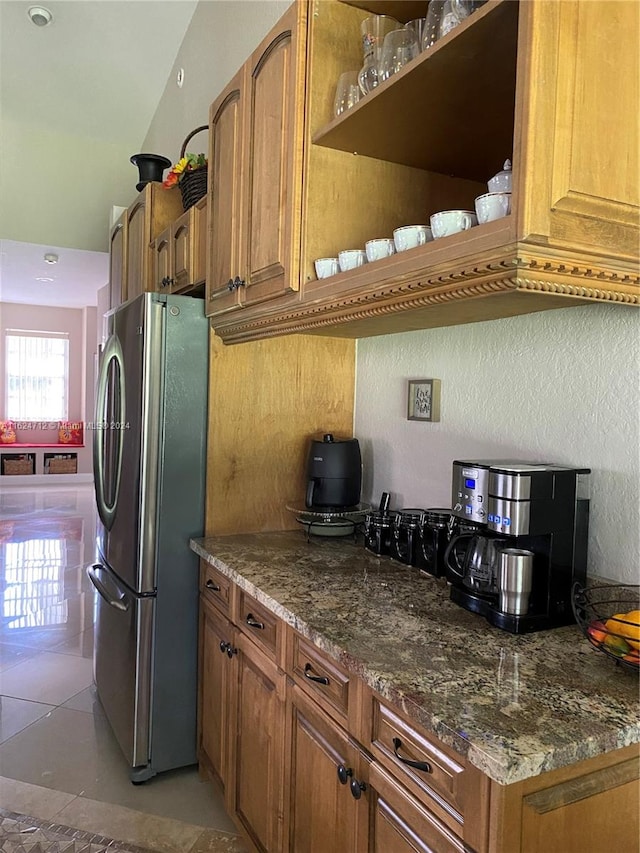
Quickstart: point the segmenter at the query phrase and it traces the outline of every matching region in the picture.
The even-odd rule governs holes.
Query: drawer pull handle
[[[260,622],[255,619],[251,613],[249,613],[246,618],[246,624],[253,628],[260,629],[264,629],[265,627],[264,623]]]
[[[220,592],[221,590],[220,586],[216,585],[211,579],[208,579],[205,584],[206,588],[211,590],[215,592]]]
[[[394,754],[397,759],[404,764],[418,770],[429,773],[432,773],[432,766],[427,762],[406,759],[399,755],[398,751],[402,746],[402,741],[396,737],[393,740]]]
[[[352,768],[346,768],[344,764],[340,764],[337,768],[338,777],[340,784],[345,785],[347,784],[348,780],[353,774]]]
[[[310,663],[306,663],[304,669],[304,675],[307,679],[320,684],[327,686],[329,685],[329,679],[324,676],[312,675],[312,667]]]
[[[367,787],[366,782],[361,782],[355,778],[352,778],[350,784],[350,790],[353,798],[357,800],[361,798],[363,791],[366,791]]]

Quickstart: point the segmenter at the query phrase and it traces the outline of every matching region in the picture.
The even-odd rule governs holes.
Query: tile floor
[[[92,683],[94,594],[83,569],[94,559],[95,521],[92,485],[27,487],[2,485],[0,496],[0,808],[92,832],[168,853],[193,853],[244,850],[214,786],[200,779],[196,767],[161,774],[143,785],[132,786],[124,758],[103,713]]]

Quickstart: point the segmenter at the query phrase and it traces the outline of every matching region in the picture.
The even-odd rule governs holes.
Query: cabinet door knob
[[[236,276],[233,282],[235,290],[245,286],[245,281],[239,278],[241,277],[237,276]]]
[[[227,288],[231,293],[234,289],[234,283],[233,279],[230,278],[227,284]]]
[[[352,778],[350,784],[350,790],[353,797],[357,800],[361,798],[362,792],[366,791],[367,787],[366,782],[361,782],[355,778]]]
[[[348,780],[353,774],[352,768],[348,768],[344,765],[340,763],[337,768],[338,777],[340,784],[345,785],[347,784]]]
[[[246,624],[251,627],[258,629],[264,629],[265,627],[264,623],[260,622],[255,619],[251,613],[249,613],[246,618]]]
[[[222,641],[221,641],[219,645],[220,651],[223,653],[227,652],[230,645],[228,642]]]
[[[217,592],[221,591],[221,588],[210,579],[208,579],[205,584],[206,588],[211,590]]]
[[[232,655],[237,655],[238,651],[237,648],[232,647],[230,643],[226,643],[227,647],[226,652],[230,659],[234,656]]]
[[[411,767],[428,773],[432,773],[432,767],[428,762],[412,760],[400,756],[398,750],[402,747],[402,743],[400,739],[394,736],[393,741],[394,754],[397,759],[404,764]]]
[[[329,685],[329,679],[324,676],[320,676],[312,674],[312,667],[310,663],[306,663],[304,669],[304,675],[307,679],[320,684],[327,686]]]

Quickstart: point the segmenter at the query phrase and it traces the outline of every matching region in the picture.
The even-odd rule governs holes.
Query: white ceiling
[[[163,92],[179,48],[197,4],[194,0],[55,0],[39,4],[53,12],[52,24],[40,29],[31,22],[26,12],[35,2],[0,0],[0,116],[38,133],[38,128],[124,145],[133,153],[139,151]],[[96,291],[108,281],[108,258],[107,254],[8,240],[0,233],[0,301],[76,307],[96,304]],[[20,153],[3,146],[2,156],[20,164]],[[43,262],[45,251],[60,255],[56,266]],[[52,207],[56,202],[56,182],[53,174],[50,196]],[[52,277],[54,282],[36,281],[43,277]],[[3,197],[3,205],[13,201]],[[132,165],[132,182],[136,173]]]

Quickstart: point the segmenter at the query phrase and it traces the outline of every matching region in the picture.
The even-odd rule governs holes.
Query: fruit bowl
[[[586,637],[592,645],[624,667],[636,672],[640,672],[640,585],[600,585],[584,587],[577,583],[573,586],[572,604],[575,618]]]

